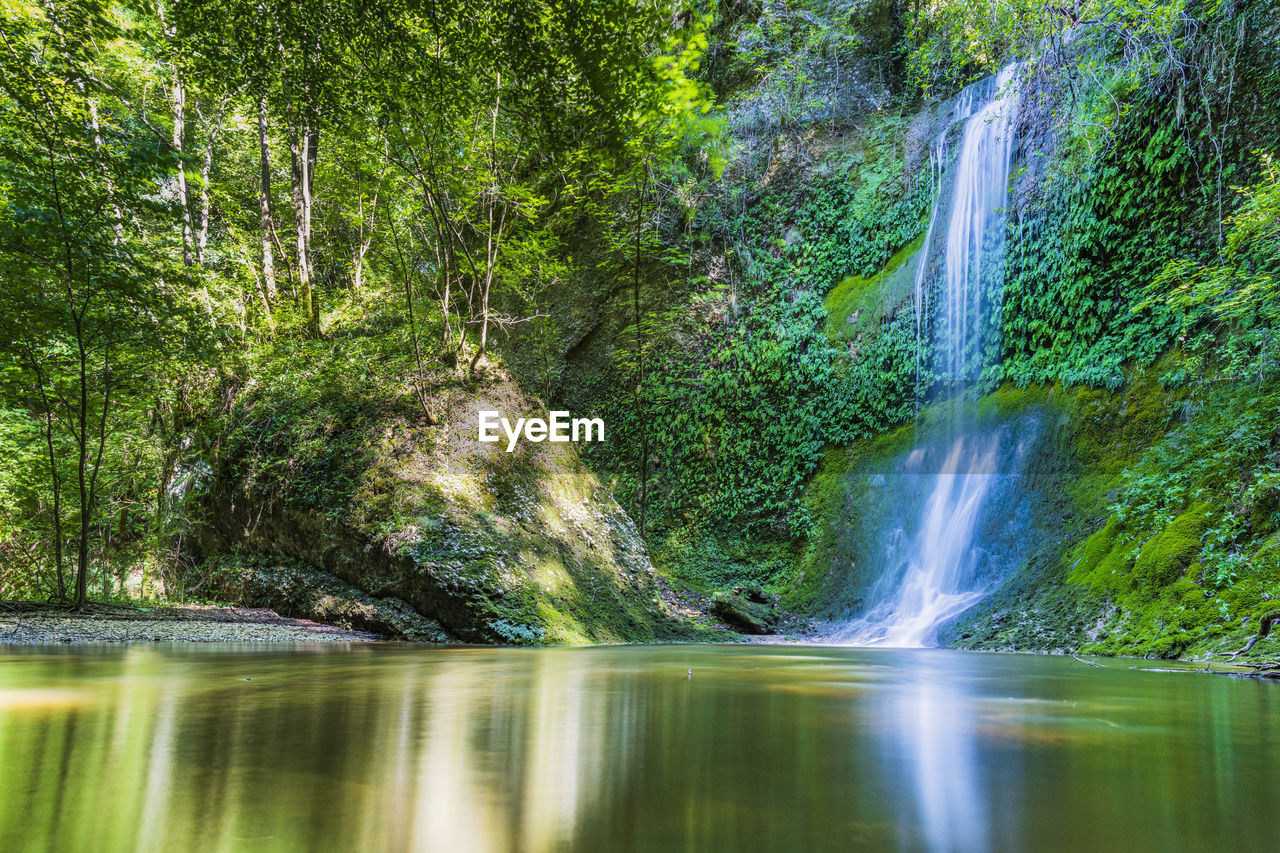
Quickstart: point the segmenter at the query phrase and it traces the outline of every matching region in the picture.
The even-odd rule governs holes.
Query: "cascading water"
[[[932,353],[931,377],[952,399],[947,426],[937,442],[921,444],[903,461],[891,489],[898,512],[919,506],[917,518],[895,518],[881,544],[883,567],[864,604],[863,614],[847,623],[836,635],[844,642],[911,647],[935,644],[938,629],[978,601],[989,589],[1000,569],[979,540],[980,527],[998,537],[999,519],[990,518],[993,494],[1005,495],[1036,428],[1036,422],[982,429],[969,416],[963,397],[997,352],[1006,204],[1017,97],[1012,81],[1017,67],[1011,65],[995,76],[965,89],[956,100],[950,124],[937,139],[930,156],[936,184],[935,203],[916,271],[917,374],[927,330]],[[950,128],[963,121],[958,152],[950,174],[942,174]],[[925,287],[932,261],[940,251],[941,275],[935,287]],[[947,209],[945,234],[934,240],[935,221],[944,205]]]

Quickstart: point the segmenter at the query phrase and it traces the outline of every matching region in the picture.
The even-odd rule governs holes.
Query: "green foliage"
[[[624,400],[607,413],[613,446],[635,447],[647,428],[656,462],[650,494],[649,520],[654,540],[664,542],[662,562],[683,578],[717,586],[743,582],[774,583],[787,574],[787,559],[723,557],[733,534],[745,538],[757,552],[771,543],[786,544],[809,533],[813,519],[801,496],[826,447],[876,432],[910,418],[914,410],[915,322],[909,310],[897,312],[864,341],[856,356],[831,343],[823,331],[825,312],[815,293],[794,289],[756,303],[749,314],[730,319],[722,315],[716,292],[696,299],[704,306],[694,313],[683,307],[650,319],[653,355],[640,391],[646,420],[642,424]],[[635,506],[639,483],[625,473],[616,487],[621,500]]]
[[[730,184],[700,210],[695,224],[735,242],[745,275],[753,281],[772,282],[793,279],[825,292],[850,275],[869,276],[881,270],[898,250],[922,235],[930,201],[928,179],[908,176],[900,147],[894,144],[907,125],[900,119],[885,116],[862,133],[859,147],[839,159],[834,167],[795,184],[776,178],[746,207],[740,198],[749,188]]]
[[[144,7],[107,0],[15,0],[0,7],[0,368],[0,446],[18,448],[27,472],[0,482],[0,550],[23,562],[24,591],[59,597],[72,553],[82,579],[91,563],[109,595],[115,566],[173,568],[186,554],[186,489],[233,448],[263,493],[340,515],[342,500],[366,485],[371,423],[386,415],[432,420],[431,377],[466,362],[475,370],[497,331],[544,320],[540,294],[570,276],[566,237],[609,182],[632,174],[638,162],[695,151],[715,167],[718,120],[697,69],[707,47],[708,12],[669,4],[519,2],[444,4],[190,0]]]
[[[837,10],[827,8],[821,3],[802,2],[764,4],[757,20],[740,34],[735,44],[734,63],[740,67],[729,74],[749,81],[750,89],[739,101],[740,125],[790,129],[824,116],[831,105],[822,87],[827,58],[849,51],[859,36],[849,21],[828,14]]]
[[[1090,162],[1080,180],[1052,179],[1022,221],[1014,220],[1007,247],[1003,332],[1005,376],[1021,384],[1053,380],[1117,388],[1124,380],[1124,367],[1128,362],[1151,363],[1173,342],[1177,327],[1171,312],[1142,298],[1148,283],[1175,257],[1197,256],[1205,250],[1202,235],[1214,232],[1212,209],[1205,204],[1198,166],[1168,106],[1151,99],[1129,115],[1118,130],[1112,152]]]
[[[1238,388],[1209,390],[1193,402],[1195,415],[1185,424],[1173,429],[1128,470],[1114,510],[1127,524],[1158,528],[1171,524],[1189,502],[1209,502],[1213,519],[1204,536],[1206,579],[1220,585],[1230,582],[1243,564],[1247,569],[1248,542],[1276,528],[1279,519],[1272,508],[1280,497],[1280,442],[1274,428],[1280,412],[1280,398],[1273,389],[1264,393]]]
[[[984,76],[1014,58],[1037,60],[1065,48],[1067,42],[1076,41],[1086,54],[1106,56],[1106,66],[1089,58],[1070,72],[1080,79],[1121,72],[1129,85],[1155,75],[1176,61],[1175,57],[1190,29],[1185,0],[1083,0],[1070,7],[1020,0],[957,0],[944,3],[913,2],[908,14],[907,33],[910,73],[914,83],[927,92],[955,87]]]
[[[1181,335],[1200,370],[1206,355],[1232,375],[1263,382],[1280,374],[1280,288],[1276,287],[1280,269],[1280,170],[1269,155],[1262,155],[1262,175],[1255,185],[1235,190],[1243,199],[1242,206],[1223,223],[1230,226],[1219,257],[1206,263],[1182,258],[1170,261],[1150,285],[1151,301],[1167,304],[1179,317]]]
[[[812,292],[799,290],[763,305],[735,322],[714,322],[699,329],[682,309],[657,319],[655,331],[686,338],[684,347],[654,346],[642,393],[656,456],[662,459],[663,516],[670,527],[694,521],[713,525],[731,521],[766,530],[789,522],[799,492],[820,451],[828,424],[827,395],[833,383],[834,354],[821,333],[822,305]],[[625,406],[610,417],[617,442],[635,442],[637,425]]]

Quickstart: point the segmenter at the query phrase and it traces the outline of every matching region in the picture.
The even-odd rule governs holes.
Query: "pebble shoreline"
[[[51,612],[0,613],[0,645],[66,645],[168,642],[173,643],[340,643],[380,641],[386,637],[298,619],[282,617],[272,611],[234,608],[184,607],[167,609],[153,614],[142,612],[126,614],[74,614]]]

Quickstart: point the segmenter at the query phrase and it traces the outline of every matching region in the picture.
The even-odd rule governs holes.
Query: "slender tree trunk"
[[[46,411],[45,431],[46,446],[53,490],[53,522],[55,561],[59,601],[65,604],[67,595],[65,579],[63,552],[63,537],[60,500],[61,482],[57,471],[56,460],[52,439],[53,433],[53,411]]]
[[[86,457],[84,440],[85,415],[87,400],[86,378],[87,372],[82,320],[83,308],[78,310],[74,284],[75,272],[74,267],[73,238],[68,225],[62,202],[61,184],[54,147],[50,138],[46,137],[44,141],[50,167],[49,171],[51,197],[58,220],[62,246],[64,282],[68,309],[77,341],[80,367],[80,464],[78,468],[81,490],[81,521],[82,534],[76,582],[78,606],[82,606],[83,599],[81,594],[87,562],[87,550],[84,544],[84,530],[87,526],[84,502],[84,461]],[[59,494],[61,482],[52,459],[51,422],[48,448],[51,455],[51,473],[54,479],[55,495]],[[60,509],[60,500],[55,499],[59,517],[55,524],[55,529],[58,540],[56,547],[60,556],[62,548]],[[74,409],[67,403],[68,413],[74,417]],[[43,395],[44,387],[42,382],[40,388]]]
[[[53,444],[54,426],[52,405],[46,392],[44,371],[32,353],[31,363],[45,416],[43,429],[46,447],[47,459],[53,492],[53,527],[55,562],[59,602],[65,603],[67,596],[63,553],[64,537],[62,526],[61,493],[61,479],[57,466],[57,455]]]
[[[113,240],[117,247],[124,244],[123,217],[121,210],[115,199],[115,192],[111,175],[103,155],[103,146],[98,112],[94,101],[86,96],[95,152],[98,156],[112,220]],[[84,92],[84,88],[81,84],[81,91]]]
[[[110,362],[110,347],[109,343],[104,347],[102,372],[103,384],[103,397],[97,437],[98,445],[93,459],[89,484],[88,500],[90,518],[97,501],[97,480],[101,470],[107,432],[107,422],[110,409],[112,380]],[[105,539],[101,552],[102,560],[102,572],[106,574],[106,543]]]
[[[633,267],[633,302],[635,331],[637,376],[635,386],[635,397],[636,415],[641,434],[639,469],[640,490],[639,499],[639,531],[642,539],[645,535],[647,508],[647,486],[649,462],[649,433],[642,390],[645,377],[644,368],[644,352],[642,332],[642,316],[640,294],[640,269],[644,194],[647,189],[648,171],[646,166],[637,200],[635,241],[635,253]]]
[[[274,306],[276,299],[276,285],[272,244],[271,181],[270,151],[267,118],[267,99],[265,92],[258,99],[258,129],[260,152],[260,178],[259,201],[261,261],[264,293],[268,307],[268,316]]]
[[[295,224],[295,239],[299,285],[298,297],[306,316],[310,315],[311,294],[310,289],[310,278],[305,231],[305,203],[303,189],[305,178],[304,166],[305,154],[303,147],[306,143],[295,122],[291,119],[289,127],[289,141],[291,172],[291,185]]]
[[[470,362],[470,369],[474,371],[487,346],[487,336],[489,321],[489,301],[494,265],[493,203],[492,198],[489,203],[488,220],[488,232],[486,246],[486,265],[485,274],[482,280],[481,298],[481,325],[478,346]]]
[[[363,263],[372,243],[377,212],[378,191],[376,188],[369,206],[369,214],[366,222],[365,209],[363,198],[363,173],[358,169],[357,174],[358,181],[357,186],[358,216],[359,221],[356,244],[353,254],[353,269],[352,286],[354,292],[360,292],[363,286],[364,280]]]
[[[491,142],[490,165],[492,186],[489,192],[487,218],[486,265],[481,295],[481,325],[479,345],[470,363],[470,368],[473,372],[486,349],[490,312],[490,294],[501,238],[501,233],[505,219],[505,209],[499,217],[496,234],[494,210],[498,202],[497,193],[496,119],[500,108],[501,78],[500,73],[497,77],[497,93],[491,119]]]
[[[172,94],[173,121],[172,146],[178,160],[177,181],[178,200],[181,208],[182,223],[183,263],[189,268],[192,264],[192,224],[188,199],[188,190],[185,171],[184,146],[186,89],[181,77],[175,72]]]
[[[360,292],[363,282],[363,260],[366,248],[364,239],[365,229],[363,194],[363,171],[357,163],[356,170],[357,186],[356,190],[357,204],[357,216],[358,222],[356,242],[353,253],[352,289],[355,294]]]
[[[318,126],[310,126],[307,137],[303,191],[305,203],[305,238],[309,273],[312,279],[311,288],[311,311],[310,322],[312,335],[318,337],[320,333],[320,300],[314,284],[314,270],[312,263],[314,256],[312,249],[312,217],[314,197],[314,178],[319,149],[320,137]]]
[[[77,418],[77,440],[78,450],[77,471],[79,494],[79,534],[74,604],[75,608],[83,608],[87,601],[87,585],[89,554],[89,532],[91,524],[91,511],[88,482],[88,404],[87,355],[81,318],[73,309],[75,335],[77,342],[79,377],[79,396]]]
[[[451,292],[452,278],[451,267],[446,264],[446,255],[442,243],[442,239],[438,236],[434,246],[436,257],[436,265],[443,279],[443,288],[437,286],[437,294],[440,300],[442,318],[441,343],[442,351],[446,353],[450,351],[452,344],[451,301],[452,297]]]
[[[425,382],[425,373],[417,329],[413,303],[412,268],[407,262],[400,244],[397,230],[392,223],[391,233],[399,262],[399,266],[404,283],[407,317],[409,322],[417,371],[414,384],[416,393],[428,425],[438,425],[438,418],[432,410],[426,393]]]
[[[290,119],[290,142],[292,191],[295,219],[295,228],[300,306],[312,332],[318,331],[313,326],[313,319],[317,315],[313,291],[310,248],[311,196],[309,173],[312,161],[309,150],[312,139],[311,131],[297,124],[296,119]]]
[[[216,140],[224,118],[228,94],[225,90],[220,98],[217,113],[210,128],[201,166],[201,181],[199,197],[200,215],[197,236],[196,263],[200,266],[204,267],[210,220],[211,199],[209,189],[209,184]]]

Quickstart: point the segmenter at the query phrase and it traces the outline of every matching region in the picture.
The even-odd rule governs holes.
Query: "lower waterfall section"
[[[1042,414],[1030,411],[994,424],[977,424],[953,436],[950,429],[940,430],[936,439],[920,441],[906,454],[852,474],[856,522],[852,527],[846,569],[862,581],[841,615],[847,620],[830,636],[833,641],[853,644],[916,647],[937,645],[938,630],[981,599],[1027,557],[1040,491],[1033,463],[1042,455]]]

